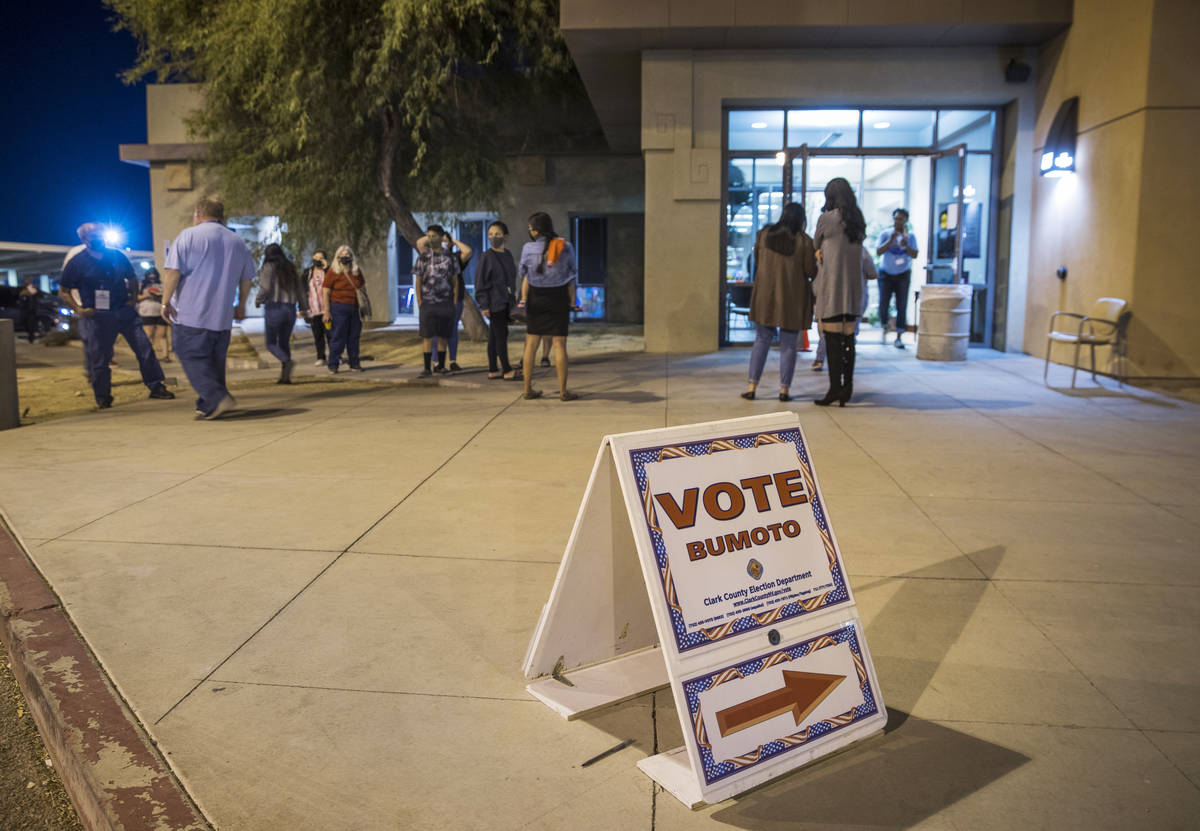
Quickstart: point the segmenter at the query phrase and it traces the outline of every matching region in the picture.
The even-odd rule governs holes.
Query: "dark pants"
[[[896,301],[896,330],[898,334],[906,330],[906,311],[911,275],[911,269],[898,275],[894,275],[880,271],[878,275],[879,301],[879,314],[881,326],[886,330],[889,319],[889,308],[893,293]]]
[[[93,392],[98,403],[111,398],[111,370],[108,366],[112,359],[115,342],[118,335],[124,337],[136,356],[143,381],[151,391],[164,383],[164,375],[150,342],[144,331],[142,323],[134,308],[126,306],[116,310],[99,311],[90,319],[90,334],[85,343]]]
[[[318,361],[326,361],[326,331],[324,325],[324,315],[311,315],[309,322],[312,332]]]
[[[362,324],[357,305],[332,302],[330,310],[332,317],[332,327],[329,340],[328,367],[335,369],[339,366],[342,350],[346,351],[349,365],[356,368],[359,363],[359,344],[362,328]]]
[[[509,311],[505,308],[497,311],[491,311],[489,316],[488,345],[487,349],[489,368],[491,372],[502,371],[506,373],[512,370],[509,360],[507,343],[509,324]]]
[[[33,343],[37,332],[38,318],[36,309],[32,310],[22,310],[20,316],[21,318],[22,328],[26,331],[29,343]]]
[[[226,384],[226,358],[231,336],[230,330],[210,330],[174,324],[172,328],[176,355],[190,383],[197,395],[196,408],[207,415],[229,394]]]
[[[296,315],[296,303],[266,302],[264,308],[264,328],[267,350],[282,363],[288,363],[291,359],[290,338],[295,325]]]
[[[88,344],[91,336],[92,328],[92,324],[91,319],[80,316],[76,318],[77,332],[80,338],[82,346],[83,366],[85,374],[90,385],[92,381],[92,374],[89,359]]]

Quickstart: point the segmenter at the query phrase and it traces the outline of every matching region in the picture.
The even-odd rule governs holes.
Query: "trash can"
[[[969,285],[943,285],[927,284],[921,288],[919,308],[920,316],[917,343],[917,358],[924,360],[947,361],[964,361],[967,357],[973,288]]]

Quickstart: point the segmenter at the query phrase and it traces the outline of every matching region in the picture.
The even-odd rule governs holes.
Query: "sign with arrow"
[[[640,761],[639,767],[688,806],[719,801],[883,729],[886,713],[810,448],[794,412],[604,437],[555,584],[529,647],[524,666],[529,692],[568,719],[669,685],[683,726],[684,746]]]

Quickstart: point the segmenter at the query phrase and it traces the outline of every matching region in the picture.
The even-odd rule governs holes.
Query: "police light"
[[[1068,99],[1062,103],[1049,130],[1039,165],[1041,175],[1052,178],[1064,176],[1075,171],[1078,100],[1077,96]]]
[[[119,246],[123,238],[123,234],[121,230],[113,225],[104,229],[102,236],[106,245],[110,247],[115,247]]]

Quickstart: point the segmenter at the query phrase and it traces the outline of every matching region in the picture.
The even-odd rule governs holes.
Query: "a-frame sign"
[[[887,713],[808,446],[795,412],[604,437],[552,591],[523,663],[530,693],[568,719],[669,685],[682,723],[685,746],[641,761],[640,768],[689,807],[723,800],[884,728]]]

